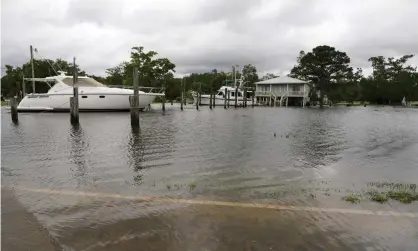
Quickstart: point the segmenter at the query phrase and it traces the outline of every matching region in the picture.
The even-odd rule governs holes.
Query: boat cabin
[[[223,86],[217,91],[219,92],[215,95],[219,97],[225,98],[225,88],[227,91],[227,96],[229,92],[230,97],[229,95],[230,98],[235,98],[235,96],[236,88],[229,86]],[[243,90],[238,88],[238,90],[237,94],[238,98],[243,98],[244,94],[244,92]],[[247,99],[250,99],[253,92],[248,90],[247,93]]]

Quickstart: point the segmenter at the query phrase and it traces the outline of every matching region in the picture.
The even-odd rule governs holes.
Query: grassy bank
[[[1,101],[1,106],[8,106],[8,101]]]

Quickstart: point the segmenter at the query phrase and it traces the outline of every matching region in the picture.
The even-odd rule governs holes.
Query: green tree
[[[217,91],[222,85],[225,85],[225,81],[227,76],[228,75],[223,72],[217,72],[219,71],[215,69],[210,72],[200,73],[193,73],[188,76],[185,77],[186,85],[186,91],[188,90],[192,90],[197,91],[200,87],[201,85],[202,90],[201,88],[202,93],[208,93]],[[231,79],[230,75],[228,79]]]
[[[22,84],[23,78],[32,78],[31,65],[29,61],[20,66],[14,67],[10,65],[5,65],[6,70],[6,74],[2,77],[1,82],[1,90],[3,95],[8,96],[14,96],[19,92],[17,82],[19,82],[20,88],[22,90]],[[73,70],[72,64],[64,60],[60,59],[53,60],[49,59],[41,59],[43,60],[34,59],[34,68],[35,78],[43,78],[60,74],[57,72],[61,70],[70,75],[72,74]],[[36,84],[36,93],[44,93],[48,91],[50,87],[46,83],[38,82]],[[32,85],[26,81],[26,92],[31,93],[32,91]],[[79,76],[83,76],[87,74],[77,66],[77,69]]]
[[[255,82],[257,82],[259,79],[256,67],[250,64],[245,64],[242,71],[243,78],[247,85],[248,86],[253,87]]]
[[[167,80],[167,86],[165,90],[165,93],[167,100],[174,100],[181,96],[181,83],[182,79],[178,78],[171,78]]]
[[[334,88],[343,80],[346,81],[352,76],[352,69],[349,65],[350,59],[345,52],[341,52],[332,47],[325,45],[316,47],[310,52],[306,53],[302,50],[300,53],[297,60],[298,64],[294,66],[289,75],[296,78],[307,81],[313,84],[316,90],[319,91],[320,97],[319,99],[320,107],[323,107],[323,101],[324,95],[328,94]]]
[[[372,57],[368,60],[372,65],[373,71],[372,76],[361,81],[362,94],[364,99],[374,103],[390,104],[394,103],[400,103],[404,96],[409,100],[413,100],[418,99],[417,69],[407,64],[407,61],[413,57],[413,55],[405,55],[397,59],[391,57],[386,59],[385,57],[381,56]]]
[[[169,59],[165,58],[155,58],[159,53],[152,51],[145,52],[144,47],[140,46],[141,47],[133,47],[131,53],[131,58],[130,62],[126,63],[124,69],[125,81],[124,85],[132,85],[132,76],[134,67],[137,67],[139,71],[140,85],[153,86],[158,86],[163,87],[168,79],[173,78],[175,70],[175,65]]]
[[[108,69],[106,71],[107,76],[106,79],[106,83],[112,85],[122,85],[124,82],[125,74],[124,76],[126,64],[126,62],[122,62],[116,66]]]

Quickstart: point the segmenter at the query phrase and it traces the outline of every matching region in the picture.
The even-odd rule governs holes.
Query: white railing
[[[290,96],[296,96],[303,97],[307,96],[308,93],[303,91],[292,91],[286,92],[288,91],[279,92],[261,91],[256,91],[256,95],[259,96],[270,96],[272,95],[277,96],[281,96],[285,95]]]
[[[288,96],[305,96],[305,92],[303,91],[289,91]]]
[[[256,91],[256,95],[259,96],[269,96],[273,94],[269,91]]]

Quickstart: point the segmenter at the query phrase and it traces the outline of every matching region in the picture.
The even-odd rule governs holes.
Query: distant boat
[[[132,89],[114,88],[106,86],[92,78],[79,76],[77,81],[79,100],[79,111],[130,111],[129,96],[134,94]],[[31,81],[46,82],[50,87],[47,93],[34,93],[28,94],[22,99],[17,108],[20,112],[59,111],[69,111],[70,107],[69,100],[73,95],[73,77],[65,75],[64,72],[60,72],[61,75],[43,78],[25,79],[27,81]],[[139,109],[142,110],[152,103],[157,96],[163,96],[165,93],[155,93],[139,91]]]
[[[238,105],[242,106],[244,102],[244,82],[242,78],[238,80],[235,82],[239,84],[234,87],[230,86],[222,86],[217,92],[214,96],[215,100],[215,105],[224,105],[225,101],[225,99],[229,100],[230,105],[235,105],[235,92],[237,92],[237,105]],[[201,94],[200,101],[200,105],[210,105],[210,95],[206,94]],[[254,92],[247,90],[247,105],[252,105],[252,103],[251,98],[253,93]],[[195,92],[192,94],[194,101],[194,103],[198,102],[197,92]],[[226,88],[226,93],[225,91]]]
[[[215,105],[224,105],[225,101],[225,99],[228,99],[228,92],[229,94],[229,103],[233,105],[235,104],[235,94],[236,88],[229,86],[222,86],[217,92],[214,96],[215,98]],[[243,105],[244,99],[244,92],[242,89],[238,88],[237,96],[237,104],[241,106]],[[200,100],[200,105],[210,105],[210,95],[206,94],[202,94]],[[252,104],[251,99],[252,92],[248,90],[247,95],[247,105],[251,105]],[[197,93],[196,92],[192,94],[195,103],[199,101],[198,100]],[[225,94],[225,89],[227,89],[227,91]]]

